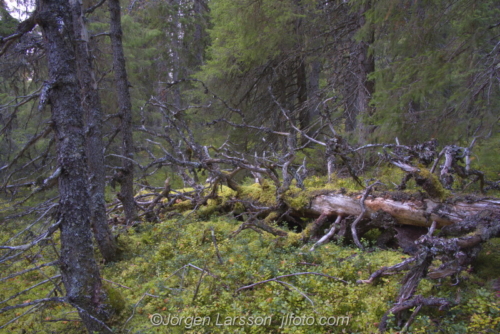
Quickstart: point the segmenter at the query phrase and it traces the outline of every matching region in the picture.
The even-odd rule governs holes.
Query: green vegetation
[[[225,333],[313,333],[344,330],[349,333],[374,333],[381,317],[395,297],[402,274],[383,277],[377,284],[358,285],[356,280],[365,278],[380,267],[396,264],[408,256],[394,250],[373,249],[368,253],[332,242],[309,253],[307,245],[303,247],[286,246],[270,234],[259,234],[251,230],[244,230],[235,237],[231,237],[240,222],[216,216],[212,220],[195,220],[188,218],[173,219],[156,224],[143,223],[135,228],[129,228],[119,236],[120,243],[127,246],[122,261],[105,265],[102,269],[106,289],[116,309],[123,310],[112,319],[118,334],[122,329],[134,333],[178,332],[189,333],[202,333],[214,331]],[[456,279],[444,278],[441,282],[422,281],[417,294],[431,294],[460,300],[460,304],[445,313],[429,308],[419,314],[411,328],[412,333],[430,333],[435,330],[447,333],[469,333],[500,329],[500,303],[492,285],[498,276],[490,271],[499,268],[497,245],[500,239],[493,239],[483,252],[475,272],[461,274],[458,285],[454,285]],[[8,326],[10,333],[23,329],[45,333],[55,332],[77,333],[84,329],[79,322],[69,321],[50,322],[57,318],[75,319],[65,305],[52,304],[44,308],[43,315],[30,315]],[[183,326],[152,326],[151,321],[154,314],[162,314],[165,322],[168,315],[179,317],[210,317],[210,326],[187,329]],[[281,321],[292,313],[298,317],[328,318],[349,317],[349,322],[344,325],[286,326],[280,330]],[[20,291],[33,284],[41,277],[53,275],[55,271],[50,268],[4,282],[4,292]],[[221,324],[228,317],[269,317],[273,320],[262,326],[241,325],[217,327],[216,320]],[[328,275],[344,280],[315,275],[299,275],[278,279],[284,283],[272,281],[236,292],[239,288],[283,275],[301,273],[308,272]],[[212,227],[223,263],[219,263],[210,232]],[[26,303],[40,292],[35,290],[21,297]],[[397,325],[393,324],[392,331],[398,331]]]
[[[89,28],[72,42],[51,48],[43,20],[55,20],[59,30],[73,29],[59,18],[38,14],[20,24],[0,1],[0,273],[0,333],[85,333],[84,317],[64,299],[68,281],[60,278],[79,262],[58,263],[68,244],[61,246],[60,230],[91,225],[94,236],[109,228],[109,245],[115,236],[121,258],[114,263],[88,234],[87,254],[73,253],[83,259],[97,259],[103,281],[95,274],[84,285],[93,289],[76,297],[84,298],[97,291],[89,312],[113,315],[103,321],[116,333],[377,333],[387,310],[418,298],[447,300],[451,307],[417,306],[387,317],[388,333],[500,333],[500,259],[499,216],[500,178],[500,1],[441,0],[409,1],[216,0],[120,1],[123,42],[127,71],[132,110],[133,143],[124,154],[122,119],[126,118],[117,98],[107,5],[86,9],[100,1],[39,0],[37,4],[83,5],[83,13],[72,13]],[[74,224],[60,209],[67,201],[58,190],[59,181],[73,172],[59,166],[84,154],[70,149],[60,152],[67,139],[56,137],[65,129],[80,129],[81,143],[100,131],[93,129],[85,85],[99,92],[102,106],[102,138],[104,156],[100,198],[104,198],[107,214],[96,220],[91,208],[79,216],[84,224]],[[57,61],[46,61],[61,47],[81,46],[90,52],[91,70],[81,71],[82,64],[76,65],[72,81],[83,103],[66,103],[85,116],[66,127],[66,117],[57,121],[52,109],[60,97],[56,89],[68,87],[50,79]],[[82,195],[66,213],[86,207],[88,180],[98,179],[80,164],[79,180],[64,189],[80,189]],[[154,326],[155,314],[186,319],[201,318],[207,326]],[[125,201],[120,189],[133,168],[135,200]],[[326,200],[319,209],[312,207],[328,196],[337,196],[347,207],[332,208]],[[369,276],[407,259],[414,261],[374,279]],[[281,322],[303,317],[316,322],[280,327]],[[363,205],[377,199],[379,207],[363,212]],[[400,289],[414,279],[416,291]],[[265,321],[260,326],[248,324],[249,318]],[[319,319],[335,320],[335,325],[318,324]],[[139,215],[122,219],[129,208]],[[468,212],[455,214],[469,205],[478,205]],[[319,240],[331,231],[331,238],[320,245]],[[216,325],[230,318],[238,324]],[[64,240],[78,241],[84,233]],[[337,325],[339,317],[350,323]]]

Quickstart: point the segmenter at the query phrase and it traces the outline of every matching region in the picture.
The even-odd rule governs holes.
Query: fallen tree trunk
[[[389,214],[401,224],[425,227],[430,227],[433,221],[436,221],[437,227],[441,227],[461,222],[466,218],[477,214],[482,211],[487,210],[500,215],[500,199],[483,198],[475,199],[469,198],[461,200],[452,200],[444,202],[440,202],[429,199],[416,199],[396,200],[388,196],[369,196],[364,203],[366,207],[365,217],[369,218],[380,210]],[[317,196],[311,200],[310,206],[307,210],[309,214],[319,216],[322,214],[348,216],[357,216],[361,214],[362,208],[359,199],[360,196],[350,196],[342,194],[329,193]]]

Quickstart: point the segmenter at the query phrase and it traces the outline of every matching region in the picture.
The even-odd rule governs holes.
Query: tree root
[[[372,284],[379,276],[410,269],[402,280],[400,290],[394,306],[385,313],[381,320],[379,327],[380,332],[384,332],[387,328],[387,322],[389,314],[394,314],[401,326],[403,322],[402,311],[415,307],[417,308],[407,321],[404,327],[408,328],[422,306],[439,306],[441,310],[450,307],[452,302],[442,298],[415,296],[414,295],[422,278],[439,279],[453,275],[457,275],[474,261],[479,253],[482,243],[492,238],[500,235],[500,227],[498,223],[499,216],[491,212],[483,212],[477,215],[469,217],[455,226],[443,229],[438,237],[432,235],[437,222],[433,222],[429,233],[420,237],[415,243],[418,248],[416,255],[396,265],[379,269],[366,280],[358,280],[357,283]],[[438,257],[443,263],[438,269],[431,269],[432,261]],[[457,230],[463,233],[470,233],[465,237],[445,238],[451,234],[456,234]]]

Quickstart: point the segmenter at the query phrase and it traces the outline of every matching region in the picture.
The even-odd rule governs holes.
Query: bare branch
[[[0,57],[5,54],[11,45],[25,34],[29,32],[36,26],[36,22],[38,15],[38,10],[35,11],[29,18],[22,22],[18,25],[16,33],[6,37],[0,39],[0,45],[3,44],[3,46],[0,52]]]
[[[326,234],[320,239],[311,247],[309,251],[312,252],[317,247],[328,241],[331,238],[335,232],[337,225],[339,225],[342,219],[342,215],[338,215],[336,220],[332,225],[328,233]]]
[[[87,15],[92,13],[98,8],[104,4],[106,0],[100,0],[99,2],[92,6],[87,9],[84,14]]]
[[[40,282],[32,286],[17,293],[2,301],[0,301],[0,304],[3,304],[17,297],[22,294],[26,293],[37,287],[49,282],[53,282],[54,279],[59,278],[62,276],[60,275],[56,275],[51,277],[50,278]]]
[[[282,278],[295,276],[304,275],[314,275],[321,276],[337,280],[342,282],[346,284],[348,284],[348,282],[339,278],[335,277],[325,274],[313,272],[298,272],[300,273],[296,273],[285,275],[279,276],[266,280],[255,283],[245,286],[239,288],[234,292],[237,293],[242,290],[252,288],[258,285],[269,282],[274,281],[280,280]]]
[[[0,310],[0,314],[1,314],[14,309],[22,308],[42,303],[53,302],[59,302],[63,303],[67,301],[66,298],[60,297],[51,297],[49,298],[45,298],[39,299],[24,303],[5,307],[1,309]]]
[[[383,184],[379,181],[376,181],[376,182],[372,184],[367,187],[366,188],[364,193],[360,200],[360,205],[362,209],[361,213],[360,214],[354,222],[352,223],[351,228],[352,236],[355,243],[358,247],[359,248],[363,250],[364,248],[362,244],[361,244],[357,235],[356,227],[359,222],[364,216],[366,213],[367,209],[364,202],[372,190],[374,186],[381,184]]]

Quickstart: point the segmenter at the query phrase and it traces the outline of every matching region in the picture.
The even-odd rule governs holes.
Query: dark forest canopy
[[[499,274],[484,263],[497,264],[500,232],[500,5],[498,1],[442,0],[371,0],[297,1],[246,0],[90,1],[43,0],[16,5],[28,11],[17,20],[11,3],[0,2],[0,249],[1,283],[9,287],[0,297],[0,330],[23,331],[43,326],[57,332],[139,333],[155,330],[150,321],[155,313],[234,317],[239,310],[254,310],[258,316],[312,312],[319,318],[335,311],[358,323],[343,328],[348,332],[403,331],[483,332],[500,331]],[[258,332],[278,332],[278,319],[252,329]],[[302,329],[307,333],[326,332],[332,328],[318,323]],[[249,327],[233,325],[227,331],[245,332]]]

